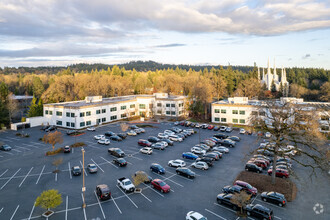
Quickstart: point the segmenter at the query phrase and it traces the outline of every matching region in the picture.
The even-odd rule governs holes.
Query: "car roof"
[[[269,212],[272,210],[268,208],[259,204],[257,204],[253,206],[255,207],[253,208],[256,208],[260,210],[267,211],[265,212]]]
[[[80,167],[78,166],[74,166],[73,169],[80,169]]]
[[[191,213],[189,214],[197,219],[201,219],[200,218],[204,217],[204,216],[197,212],[193,212]]]

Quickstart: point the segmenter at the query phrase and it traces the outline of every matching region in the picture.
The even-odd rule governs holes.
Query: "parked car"
[[[263,169],[266,169],[268,167],[266,162],[262,160],[254,159],[256,158],[251,158],[249,162],[248,160],[248,163],[253,163],[259,167]]]
[[[160,139],[154,136],[150,136],[148,139],[149,142],[156,143],[160,141]]]
[[[253,194],[251,195],[256,195],[258,191],[257,190],[257,189],[246,182],[238,180],[236,181],[235,181],[234,185],[237,185],[241,187],[248,193]]]
[[[242,139],[239,137],[235,136],[231,136],[226,139],[229,139],[233,141],[238,142]]]
[[[269,138],[273,135],[269,132],[266,132],[265,135],[266,138]]]
[[[193,211],[189,211],[186,216],[186,220],[206,220],[208,219],[201,214],[197,212]]]
[[[117,165],[121,167],[126,166],[127,166],[127,161],[123,158],[114,158],[112,162]]]
[[[94,136],[94,139],[98,140],[102,139],[105,139],[105,136],[103,135],[98,135]]]
[[[183,160],[177,159],[175,160],[171,160],[168,162],[168,166],[173,167],[182,167],[186,166],[186,164]]]
[[[143,171],[138,171],[136,172],[135,172],[134,176],[138,176],[136,175],[141,174],[145,176],[146,178],[147,179],[143,182],[146,184],[148,184],[152,182],[153,178],[148,175],[146,175],[148,174]]]
[[[42,126],[41,130],[45,130],[44,131],[50,127],[50,125],[44,125],[46,126]]]
[[[245,209],[248,216],[252,216],[258,219],[263,219],[272,220],[273,218],[273,211],[270,209],[266,207],[259,204],[248,204]]]
[[[243,128],[241,128],[239,132],[241,134],[245,134],[246,132],[247,131]]]
[[[213,141],[218,144],[219,143],[221,142],[221,139],[214,137],[210,137],[212,138],[207,139]]]
[[[208,170],[209,168],[208,164],[205,162],[201,161],[197,161],[193,163],[190,165],[194,168],[200,169],[203,170]]]
[[[138,134],[133,130],[131,130],[127,132],[127,135],[131,136],[135,136]]]
[[[111,144],[110,143],[110,140],[108,139],[101,139],[97,141],[98,144],[107,145]]]
[[[271,157],[275,156],[274,155],[274,153],[268,150],[264,149],[261,149],[257,150],[257,153],[260,154]]]
[[[177,133],[176,136],[177,136],[183,140],[187,137],[185,135],[181,133]],[[188,136],[188,135],[187,134],[187,136]]]
[[[110,136],[110,139],[114,141],[122,141],[122,137],[121,139],[119,136],[115,135],[114,136]]]
[[[74,135],[78,133],[78,131],[76,130],[69,130],[65,133],[68,135]]]
[[[217,154],[219,158],[223,158],[222,157],[223,154],[221,152],[214,150],[210,151],[209,153]]]
[[[66,153],[70,153],[71,149],[69,145],[67,145],[63,147],[63,152]]]
[[[128,134],[122,133],[118,133],[117,136],[118,136],[122,139],[126,139],[127,135]]]
[[[195,154],[190,152],[184,152],[182,155],[183,158],[195,160],[199,157]]]
[[[171,135],[175,135],[175,132],[170,130],[164,130],[163,134],[164,133],[166,135],[170,136]]]
[[[169,139],[173,141],[175,141],[182,142],[183,140],[183,139],[176,135],[169,135]]]
[[[107,200],[111,198],[111,192],[109,188],[106,184],[101,184],[96,186],[96,193],[99,199],[102,200]]]
[[[96,165],[94,164],[88,164],[87,167],[88,172],[91,173],[97,173],[98,169]]]
[[[230,194],[223,193],[221,193],[217,195],[217,202],[220,204],[225,205],[230,207],[234,210],[238,210],[239,207],[235,204],[232,201],[233,194],[229,193]]]
[[[229,149],[227,147],[221,146],[216,146],[218,147],[214,147],[211,149],[216,150],[222,153],[229,153]]]
[[[220,129],[220,131],[225,132],[227,127],[228,126],[221,126]]]
[[[5,144],[1,146],[0,149],[0,150],[5,151],[10,151],[12,149],[9,145]]]
[[[198,144],[193,147],[198,147],[204,149],[205,151],[209,151],[211,149],[208,145],[204,144]]]
[[[135,186],[134,185],[131,181],[130,179],[123,177],[118,179],[117,178],[117,183],[119,187],[123,190],[124,190],[125,193],[132,192],[135,190]]]
[[[229,193],[233,194],[235,193],[239,193],[244,190],[243,188],[237,185],[231,186],[229,185],[222,188],[222,190],[223,193]]]
[[[200,128],[201,126],[201,124],[197,123],[195,124],[195,128]]]
[[[213,136],[220,139],[225,139],[229,136],[228,135],[221,133],[217,133],[219,134],[214,134]]]
[[[179,124],[179,121],[175,121],[174,124],[176,126],[180,125]]]
[[[71,168],[71,171],[73,176],[77,176],[81,175],[81,168],[79,166],[75,166]]]
[[[148,147],[144,147],[140,149],[140,152],[146,154],[151,155],[153,151],[152,148]]]
[[[165,146],[160,143],[155,143],[151,145],[151,148],[159,150],[164,150],[165,148]]]
[[[190,179],[191,178],[195,178],[195,173],[188,168],[184,167],[180,167],[176,169],[176,173],[179,175],[184,176]]]
[[[154,179],[151,183],[151,187],[161,191],[163,193],[169,193],[170,191],[170,186],[165,183],[165,182],[159,179]]]
[[[158,133],[158,138],[163,139],[168,138],[168,135],[166,135],[163,133]]]
[[[152,143],[148,141],[143,139],[139,139],[138,144],[138,145],[143,146],[151,147]]]
[[[169,146],[173,146],[174,142],[169,139],[162,139],[160,140],[166,142]]]
[[[209,124],[203,124],[202,123],[201,128],[206,129],[207,129],[208,125]]]
[[[246,171],[248,171],[260,173],[262,172],[262,168],[253,163],[248,163],[250,162],[246,163],[245,168]]]
[[[227,127],[226,129],[226,133],[227,132],[229,133],[233,131],[232,127]]]
[[[276,168],[276,177],[287,178],[289,177],[289,173],[288,170],[287,170]],[[271,175],[272,175],[272,169],[268,169],[268,174]]]
[[[132,125],[128,128],[133,129],[137,129],[140,128],[135,125]]]
[[[111,131],[108,131],[107,133],[106,131],[104,135],[109,137],[114,136],[117,134]]]
[[[133,130],[136,134],[139,134],[143,132],[138,128]]]
[[[213,130],[216,131],[218,131],[220,128],[220,126],[214,126]]]
[[[164,146],[165,148],[168,147],[168,143],[165,141],[161,140],[158,142],[156,142]]]
[[[213,166],[213,163],[214,159],[213,158],[205,157],[200,157],[202,158],[198,158],[197,157],[196,162],[203,162],[207,163],[208,166],[211,167]]]
[[[47,132],[54,131],[52,130],[57,130],[57,127],[54,125],[49,126],[47,129],[44,130]]]
[[[278,166],[283,165],[289,168],[292,168],[292,164],[284,161],[280,161],[276,163],[277,165]]]
[[[96,128],[92,126],[90,127],[89,128],[88,126],[87,131],[96,131]]]
[[[199,147],[194,146],[194,147],[191,148],[191,151],[192,153],[204,155],[206,152],[205,150]]]
[[[125,155],[125,153],[119,148],[109,148],[108,151],[110,154],[116,157],[124,157]]]
[[[214,127],[214,125],[210,125],[207,127],[208,130],[212,130]]]
[[[276,192],[271,191],[273,192],[265,192],[261,193],[261,199],[265,202],[267,202],[275,204],[281,207],[286,205],[287,203],[287,201],[284,195]]]
[[[229,139],[223,139],[220,143],[221,146],[230,147],[235,147],[236,146],[236,142],[233,141]]]
[[[150,170],[156,173],[161,174],[165,174],[165,170],[161,165],[156,163],[152,163],[150,167]]]
[[[145,133],[145,129],[141,128],[137,128],[139,129],[135,129],[137,130],[141,133]]]
[[[204,154],[204,158],[205,157],[213,158],[214,160],[218,160],[221,158],[218,156],[219,155],[211,152]]]

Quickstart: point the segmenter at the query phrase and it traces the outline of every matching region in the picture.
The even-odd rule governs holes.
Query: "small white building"
[[[84,99],[86,100],[58,103],[44,104],[44,118],[49,124],[67,128],[80,129],[91,126],[123,119],[140,115],[144,117],[158,116],[175,117],[179,117],[185,115],[184,104],[187,97],[181,96],[171,96],[165,93],[156,93],[152,95],[135,95],[106,98],[102,98],[102,96],[89,96]]]

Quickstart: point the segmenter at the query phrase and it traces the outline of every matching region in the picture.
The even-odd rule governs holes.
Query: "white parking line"
[[[35,148],[40,148],[35,146],[34,145],[26,144],[25,144],[23,142],[22,146],[23,145]]]
[[[86,170],[83,166],[82,162],[80,161],[81,166],[84,171],[86,177],[87,175],[88,177]]]
[[[276,216],[273,217],[281,220],[281,218]]]
[[[126,193],[122,191],[122,189],[117,185],[116,185],[119,190],[129,199],[136,208],[138,208],[138,206],[128,197]]]
[[[35,206],[35,202],[30,213],[28,220],[30,220],[33,213]]]
[[[204,210],[214,215],[215,216],[224,220],[228,220],[227,219],[211,211],[207,209]]]
[[[147,187],[145,188],[149,188],[155,192],[162,197],[164,197],[164,195],[163,195],[150,186],[149,186],[144,183],[143,184]]]
[[[83,207],[84,219],[87,220],[86,213],[85,207],[84,209]],[[83,193],[81,193],[81,195],[83,203],[85,202],[83,197]]]
[[[237,213],[235,211],[224,206],[216,203],[213,203],[218,206],[226,209],[232,212]]]
[[[30,143],[39,145],[44,146],[43,144],[35,142],[30,142]]]
[[[139,193],[150,202],[153,202],[141,192]]]
[[[195,181],[192,179],[190,179],[186,177],[184,177],[178,174],[174,175],[177,177],[179,177],[186,180],[193,182]]]
[[[2,152],[6,154],[14,155],[15,154],[5,151]]]
[[[11,220],[12,220],[17,211],[19,207],[19,205],[18,205],[15,210],[13,214],[10,219]]]
[[[112,196],[111,199],[114,203],[120,213],[121,215],[122,213],[120,209],[117,204],[113,198]]]
[[[14,142],[11,140],[5,139],[1,139],[5,142]]]
[[[142,161],[144,159],[141,159],[141,158],[130,155],[126,156],[129,158],[132,158],[137,159]]]
[[[91,160],[103,173],[104,171],[92,158]]]
[[[70,175],[70,179],[72,179],[71,171],[70,162],[68,162],[68,166],[69,170],[68,170]]]
[[[16,149],[12,149],[12,150],[20,153],[21,152],[23,152]]]
[[[0,210],[0,214],[2,212],[4,208],[1,208]]]
[[[113,166],[118,169],[118,167],[113,164],[109,161],[107,160],[102,157],[99,157],[104,160],[105,160],[105,161]]]
[[[74,153],[74,149],[73,147],[71,153],[73,154]]]
[[[94,193],[98,202],[100,208],[103,216],[104,218],[105,219],[106,219],[103,209],[101,205],[98,197],[97,196],[95,190]]]
[[[3,172],[0,176],[1,178],[8,170],[7,168],[4,172],[4,174]]]
[[[20,188],[21,186],[30,173],[34,167],[32,167],[23,179],[19,186]]]
[[[8,137],[5,138],[17,141],[21,139],[16,138]]]
[[[36,182],[37,185],[39,181],[44,170],[45,166],[45,164],[42,169]]]
[[[57,173],[55,173],[55,182],[57,182]]]
[[[65,216],[65,220],[67,220],[68,204],[68,196],[66,196],[66,203]]]
[[[170,179],[171,178],[174,176],[178,175],[176,174],[172,174],[174,175],[169,176],[171,177],[163,178],[163,180],[167,180],[170,181],[175,184],[181,187],[185,187],[184,186]],[[153,173],[161,177],[165,177],[161,175],[159,175],[161,174]]]
[[[8,179],[8,180],[0,189],[1,190],[7,185],[10,180],[11,182],[11,178],[12,180],[16,174],[22,169],[20,167],[13,176]]]

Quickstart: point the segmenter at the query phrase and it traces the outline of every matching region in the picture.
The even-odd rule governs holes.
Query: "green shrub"
[[[70,147],[75,148],[76,147],[80,147],[85,146],[87,145],[83,142],[77,142],[77,143],[70,145]]]
[[[153,125],[147,124],[139,124],[136,126],[142,128],[149,127],[155,127]]]
[[[46,156],[55,155],[60,153],[63,152],[63,148],[59,148],[53,151],[48,151],[46,152]]]

